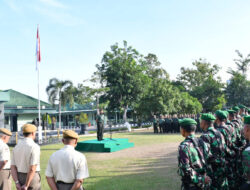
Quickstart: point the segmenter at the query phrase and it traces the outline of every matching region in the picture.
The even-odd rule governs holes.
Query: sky
[[[84,80],[89,79],[96,69],[95,65],[100,63],[104,53],[110,50],[110,46],[118,42],[121,46],[124,39],[144,56],[150,53],[156,54],[162,64],[169,74],[171,79],[175,79],[180,72],[180,67],[192,67],[192,62],[200,58],[204,58],[212,64],[218,64],[222,69],[220,75],[225,82],[230,77],[226,72],[229,67],[236,68],[233,59],[237,58],[236,48],[246,56],[250,51],[250,1],[244,0],[158,0],[52,0],[0,0],[0,90],[13,89],[34,97],[38,97],[37,82],[37,75],[35,63],[36,37],[37,24],[39,27],[41,46],[40,81],[40,96],[42,100],[47,101],[46,87],[50,79],[55,77],[61,80],[70,80],[76,85]]]

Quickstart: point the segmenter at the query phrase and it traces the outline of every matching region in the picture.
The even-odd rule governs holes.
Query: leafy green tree
[[[130,46],[128,46],[126,41],[123,42],[123,47],[119,47],[117,43],[111,46],[111,51],[107,51],[103,56],[101,64],[97,65],[97,70],[96,75],[100,75],[100,81],[103,87],[107,89],[106,93],[103,95],[108,102],[108,110],[114,111],[122,109],[124,113],[123,116],[124,121],[128,120],[127,119],[127,112],[128,108],[133,106],[136,102],[140,100],[145,90],[145,86],[149,81],[147,76],[145,72],[146,67],[141,64],[141,60],[142,56],[138,52],[138,51]]]
[[[231,77],[227,83],[226,92],[227,105],[230,106],[238,105],[239,104],[243,104],[249,106],[250,106],[250,95],[249,97],[250,91],[250,81],[247,80],[246,75],[241,74],[239,71],[235,71],[232,73],[231,71]]]
[[[59,103],[59,108],[58,106],[59,112],[59,128],[61,131],[61,107],[63,103],[64,107],[69,99],[71,103],[73,101],[73,97],[71,93],[70,93],[72,86],[73,85],[71,81],[67,80],[63,81],[56,78],[52,78],[51,80],[50,78],[49,84],[46,89],[46,91],[48,95],[49,102],[55,105],[55,102],[58,101]]]
[[[203,111],[207,112],[210,111],[215,111],[218,107],[222,107],[225,102],[224,93],[223,94],[224,85],[221,80],[221,78],[217,75],[220,69],[217,65],[212,65],[208,62],[205,60],[200,59],[200,60],[194,62],[193,65],[196,68],[186,68],[182,67],[181,69],[181,73],[178,77],[179,82],[184,85],[184,86],[190,94],[192,96],[198,99],[198,100],[203,106]]]

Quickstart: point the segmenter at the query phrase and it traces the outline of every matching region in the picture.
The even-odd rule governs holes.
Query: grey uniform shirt
[[[54,177],[55,181],[61,181],[65,183],[74,183],[76,179],[84,179],[89,177],[89,175],[87,163],[85,156],[81,153],[75,150],[73,146],[69,145],[65,145],[63,148],[53,153],[49,160],[46,171],[45,175],[48,177]]]
[[[11,165],[15,165],[17,167],[17,171],[23,173],[28,173],[29,171],[30,166],[35,165],[37,165],[36,171],[40,171],[40,147],[30,138],[25,138],[22,140],[18,141],[18,143],[13,150],[12,156],[12,160]]]
[[[8,145],[5,143],[0,139],[0,161],[7,161],[7,162],[3,168],[4,169],[10,169],[10,151]]]

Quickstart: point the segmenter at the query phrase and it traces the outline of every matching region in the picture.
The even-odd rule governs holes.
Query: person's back
[[[69,145],[65,145],[63,148],[53,153],[50,159],[49,163],[52,167],[53,168],[53,172],[58,175],[56,175],[54,176],[56,181],[62,181],[66,183],[74,183],[75,179],[79,176],[76,176],[77,172],[79,172],[78,170],[79,164],[80,166],[82,162],[86,163],[86,159],[84,155],[81,153],[77,151],[75,151],[74,147]],[[87,169],[89,168],[85,167],[86,170],[89,170]]]
[[[45,176],[46,174],[47,181],[51,189],[68,190],[74,189],[81,190],[83,189],[82,186],[84,179],[89,177],[89,175],[86,158],[83,154],[79,152],[74,149],[76,147],[78,138],[78,134],[73,131],[69,130],[65,130],[63,133],[63,142],[65,146],[61,149],[52,154],[49,160],[46,171]]]

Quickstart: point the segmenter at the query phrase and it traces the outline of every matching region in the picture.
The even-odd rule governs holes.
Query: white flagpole
[[[40,108],[41,110],[40,101],[40,81],[39,74],[40,60],[38,60],[37,54],[38,52],[36,52],[36,60],[37,74],[37,78],[38,84],[37,82],[38,92],[38,143],[41,144],[42,144],[42,134],[41,119],[41,113]],[[38,33],[37,36],[38,34],[37,38],[38,37],[37,41],[38,39],[37,44],[37,51],[39,51],[40,54],[40,37]]]

